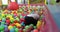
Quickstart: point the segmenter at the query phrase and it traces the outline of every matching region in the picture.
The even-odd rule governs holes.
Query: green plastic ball
[[[28,24],[26,27],[25,25],[25,29],[28,29],[29,28]]]
[[[0,27],[0,31],[3,31],[4,30],[4,26],[1,25]]]
[[[34,26],[34,30],[35,29],[38,27]]]
[[[15,27],[15,32],[19,32],[17,27],[16,29]]]

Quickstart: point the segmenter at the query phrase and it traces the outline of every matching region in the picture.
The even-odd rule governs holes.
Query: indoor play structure
[[[58,32],[58,29],[54,22],[54,20],[51,15],[47,7],[44,3],[42,4],[28,4],[30,3],[26,4],[22,4],[18,5],[16,2],[12,2],[8,4],[9,5],[4,7],[6,8],[2,8],[0,11],[0,32]],[[31,24],[27,25],[29,24],[26,25],[27,22],[28,23],[27,21],[26,23],[25,17],[26,16],[29,14],[39,14],[39,18],[35,25],[33,24],[35,23],[30,22],[31,21],[33,20],[28,19],[31,20],[28,22]],[[34,17],[33,15],[32,19]],[[28,2],[29,2],[29,1],[28,0]],[[37,17],[36,16],[36,18],[37,18]]]

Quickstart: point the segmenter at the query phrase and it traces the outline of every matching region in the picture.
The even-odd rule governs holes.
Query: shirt
[[[39,15],[37,14],[30,14],[26,16],[31,17],[32,17],[37,20],[38,18],[39,20]]]

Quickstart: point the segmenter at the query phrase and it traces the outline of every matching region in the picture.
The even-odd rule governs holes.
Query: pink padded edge
[[[51,27],[51,29],[49,26],[50,30],[50,31],[47,32],[59,32],[59,30],[53,18],[46,5],[43,6],[45,6],[47,10],[46,11],[47,15],[44,15],[49,18],[45,20],[51,21],[50,22],[51,24],[50,23]],[[48,20],[48,19],[49,19],[50,20]],[[47,22],[48,21],[46,21],[46,22]]]

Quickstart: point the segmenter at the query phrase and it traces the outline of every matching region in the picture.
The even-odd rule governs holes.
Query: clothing
[[[60,2],[60,0],[55,1],[58,3]]]
[[[33,17],[25,16],[25,23],[26,21],[25,25],[30,25],[31,24],[36,25],[38,20],[35,20]]]
[[[30,14],[26,16],[31,17],[32,17],[37,20],[38,18],[39,20],[39,15],[37,14]]]
[[[30,14],[26,16],[25,17],[25,21],[26,21],[25,25],[30,25],[31,24],[36,25],[39,18],[39,15],[37,14]]]

